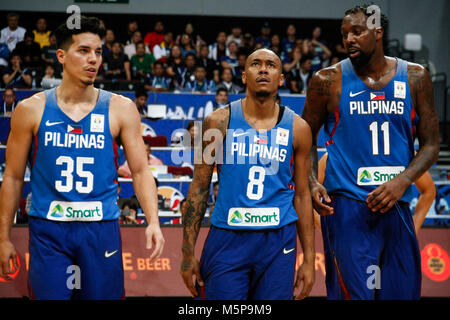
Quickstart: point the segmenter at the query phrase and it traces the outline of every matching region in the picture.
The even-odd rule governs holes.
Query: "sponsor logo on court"
[[[230,208],[228,215],[228,225],[241,227],[248,226],[276,226],[280,224],[280,219],[279,208],[275,207],[270,208]]]
[[[403,166],[383,166],[381,167],[362,167],[358,169],[357,176],[357,185],[380,185],[395,178],[397,175],[404,171],[405,167]]]
[[[52,201],[50,205],[49,210],[47,215],[47,219],[57,221],[99,221],[103,219],[102,204],[100,201],[74,202]]]

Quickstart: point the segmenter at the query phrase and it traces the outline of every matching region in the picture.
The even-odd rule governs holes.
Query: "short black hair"
[[[99,19],[95,17],[80,16],[80,28],[73,28],[69,29],[66,22],[60,25],[55,31],[56,41],[56,45],[58,49],[67,49],[73,42],[72,36],[83,33],[92,33],[98,35],[102,39],[105,34],[105,30],[102,26]]]
[[[135,93],[135,98],[137,98],[143,96],[147,97],[148,99],[148,94],[146,90],[142,89],[140,90],[136,90]]]
[[[160,61],[155,61],[153,65],[153,69],[156,65],[159,65],[163,67],[164,70],[164,63]]]
[[[304,56],[303,54],[299,62],[301,64],[302,64],[308,60],[312,60],[313,58],[313,56],[309,54],[305,54]]]
[[[227,89],[223,87],[219,87],[216,91],[215,95],[218,96],[219,93],[223,91],[224,92],[228,95],[228,93]]]
[[[388,46],[388,33],[389,21],[386,15],[381,12],[381,9],[380,11],[380,22],[381,26],[383,29],[383,37],[382,41],[384,50],[386,50]],[[366,17],[367,18],[371,16],[371,14],[367,12],[368,7],[375,4],[372,3],[368,4],[358,5],[352,8],[347,10],[344,15],[356,14],[360,12],[362,12]]]
[[[186,129],[187,130],[189,131],[195,124],[196,123],[192,120],[190,121],[189,121],[187,126]]]

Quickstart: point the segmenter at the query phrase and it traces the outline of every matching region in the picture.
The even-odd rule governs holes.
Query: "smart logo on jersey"
[[[51,216],[56,218],[60,218],[64,216],[63,211],[63,209],[60,204],[58,204],[52,208],[54,209],[50,211],[53,211],[51,212]]]
[[[383,92],[371,92],[370,95],[370,100],[385,100],[385,93]]]
[[[360,182],[364,183],[368,183],[372,181],[372,178],[370,174],[367,170],[364,170],[360,176],[359,179]]]
[[[405,170],[405,166],[384,166],[380,167],[362,167],[358,169],[357,176],[357,185],[380,185],[395,178],[396,176]]]
[[[47,214],[47,219],[55,221],[99,221],[103,219],[102,202],[100,201],[70,202],[58,201],[52,201],[49,207],[49,210]]]
[[[246,227],[276,226],[280,224],[280,215],[278,207],[273,207],[271,208],[230,208],[228,213],[228,217],[227,221],[229,226]],[[240,213],[243,212],[243,214]]]
[[[232,215],[230,219],[230,222],[234,224],[238,224],[243,222],[243,218],[239,211],[236,210]]]

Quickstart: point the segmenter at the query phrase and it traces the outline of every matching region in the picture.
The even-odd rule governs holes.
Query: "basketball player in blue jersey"
[[[133,178],[133,185],[149,224],[145,231],[147,248],[154,248],[150,258],[157,258],[162,252],[164,241],[158,221],[156,187],[152,174],[148,167],[143,140],[139,131],[140,118],[134,102],[125,97],[94,88],[93,84],[102,61],[101,40],[103,32],[98,19],[81,17],[81,29],[68,29],[65,23],[56,30],[58,50],[57,57],[64,70],[62,82],[57,88],[38,93],[20,102],[12,117],[6,155],[6,168],[0,193],[0,276],[7,278],[11,271],[10,260],[15,262],[17,254],[10,240],[11,225],[21,197],[25,169],[29,158],[31,169],[31,187],[33,199],[29,217],[30,243],[29,288],[31,298],[42,299],[124,299],[124,280],[120,234],[118,225],[119,209],[117,205],[117,141],[123,145]]]
[[[183,216],[184,231],[182,249],[183,256],[180,273],[191,294],[199,298],[219,300],[226,299],[240,300],[247,299],[292,299],[294,294],[298,300],[307,297],[314,282],[314,232],[311,197],[308,186],[309,156],[312,140],[310,129],[304,120],[287,107],[278,105],[275,100],[278,88],[284,81],[279,57],[269,49],[259,49],[248,56],[242,78],[247,87],[245,97],[215,111],[206,117],[203,123],[203,136],[215,132],[214,139],[205,138],[202,145],[203,155],[202,162],[195,165],[193,181],[187,195],[187,209]],[[219,181],[219,191],[211,221],[211,228],[204,246],[200,264],[194,256],[194,250],[201,222],[205,214],[214,164],[209,157],[209,150],[218,163]],[[298,270],[295,282],[296,233],[302,246],[305,260]],[[222,158],[215,153],[223,149]],[[197,286],[193,280],[195,275]]]
[[[321,216],[322,233],[326,258],[326,283],[328,299],[416,299],[420,298],[421,278],[421,268],[420,255],[411,213],[408,204],[411,198],[411,184],[426,172],[437,160],[439,149],[438,120],[434,106],[432,84],[428,73],[422,66],[399,59],[385,56],[383,52],[383,40],[386,36],[387,18],[381,14],[381,25],[373,27],[369,22],[368,6],[358,6],[347,11],[341,25],[342,41],[350,57],[337,64],[319,71],[314,75],[308,88],[303,117],[310,125],[314,138],[313,147],[317,142],[317,136],[322,125],[328,138],[326,145],[328,158],[323,187],[317,180],[317,149],[312,147],[312,168],[310,178],[310,186],[314,207]],[[417,135],[420,146],[418,152],[414,155],[414,140]]]

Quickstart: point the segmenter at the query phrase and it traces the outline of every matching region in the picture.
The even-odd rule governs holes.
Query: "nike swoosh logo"
[[[349,95],[351,96],[349,97],[354,97],[366,91],[367,90],[364,90],[359,92],[353,93],[352,94],[352,90]]]
[[[118,250],[115,250],[111,252],[105,251],[105,258],[109,258],[114,255],[114,254],[118,252]]]
[[[233,133],[233,137],[237,137],[248,134],[248,132],[245,132],[241,133]]]
[[[47,125],[45,126],[53,126],[58,124],[62,124],[63,122],[64,121],[56,122],[50,122],[48,119],[45,124]]]
[[[283,254],[289,254],[291,252],[295,250],[295,248],[292,248],[288,250],[285,248],[283,250]]]

